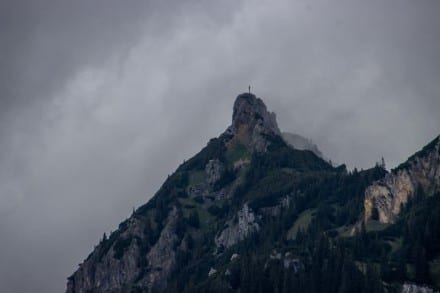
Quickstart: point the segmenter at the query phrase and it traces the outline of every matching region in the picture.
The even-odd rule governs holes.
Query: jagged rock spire
[[[250,147],[253,151],[260,152],[266,151],[269,142],[267,140],[265,136],[270,135],[281,135],[280,131],[277,124],[275,113],[269,112],[261,99],[250,93],[243,93],[236,98],[233,109],[232,124],[228,129],[228,132],[233,135],[236,141]]]

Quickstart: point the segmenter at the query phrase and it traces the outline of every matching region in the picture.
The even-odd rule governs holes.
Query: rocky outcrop
[[[217,270],[211,267],[208,273],[208,277],[209,277],[216,274],[217,272]]]
[[[364,220],[368,220],[372,219],[380,221],[382,223],[393,223],[400,211],[402,205],[406,204],[409,198],[413,195],[419,187],[427,194],[431,194],[440,189],[440,138],[438,137],[420,151],[408,159],[408,161],[386,175],[383,179],[376,182],[367,188],[365,192],[364,207]]]
[[[139,270],[137,266],[137,260],[141,257],[139,247],[136,242],[131,240],[133,235],[138,234],[139,222],[133,220],[130,225],[132,226],[131,231],[124,231],[119,236],[119,242],[115,242],[109,249],[107,253],[103,253],[103,247],[108,240],[102,243],[89,257],[69,279],[67,287],[67,292],[85,292],[84,287],[92,291],[103,292],[112,292],[131,282],[137,278],[139,274]],[[126,256],[123,258],[116,257],[118,249],[125,242],[124,254]]]
[[[265,152],[270,142],[268,141],[267,136],[274,135],[281,135],[280,131],[277,124],[275,113],[269,112],[261,99],[250,93],[245,93],[238,96],[234,104],[232,124],[225,133],[233,136],[234,141],[247,146],[253,151],[258,152]]]
[[[166,282],[169,275],[174,268],[175,261],[176,247],[178,240],[175,230],[176,225],[178,220],[176,207],[174,208],[168,218],[166,226],[164,227],[156,244],[152,247],[147,255],[147,258],[149,266],[149,272],[141,283],[145,284],[150,290],[154,289],[162,289],[166,288]]]
[[[314,144],[311,140],[304,137],[300,135],[286,132],[282,132],[282,137],[287,144],[295,149],[302,150],[307,150],[311,151],[316,155],[321,158],[324,158],[322,153],[319,149],[316,144]]]
[[[409,283],[405,283],[402,287],[402,293],[438,293],[438,291],[434,291],[433,289],[426,286],[413,284]]]
[[[178,241],[175,231],[175,227],[178,219],[176,207],[172,209],[167,219],[167,223],[160,234],[159,238],[153,247],[145,254],[142,243],[148,242],[143,232],[145,229],[145,223],[134,217],[128,220],[126,228],[111,245],[107,252],[104,248],[110,239],[102,242],[89,257],[72,276],[68,279],[67,290],[68,293],[81,292],[130,292],[130,285],[136,282],[148,290],[165,288],[166,284],[167,278],[174,267],[175,259],[175,247]],[[144,274],[140,264],[143,261],[148,264],[148,272]]]
[[[205,178],[198,183],[188,186],[187,191],[189,197],[194,198],[203,198],[203,200],[211,201],[224,199],[232,196],[234,189],[234,185],[222,184],[221,180],[225,175],[227,173],[227,169],[224,163],[222,163],[219,159],[215,158],[208,161],[208,162],[205,166]],[[221,188],[217,188],[219,184],[222,185]]]
[[[236,220],[233,219],[227,223],[227,226],[222,231],[215,239],[215,243],[218,249],[228,248],[236,244],[247,237],[252,233],[258,231],[260,227],[257,221],[257,217],[253,211],[249,207],[245,203],[241,210],[238,211]]]

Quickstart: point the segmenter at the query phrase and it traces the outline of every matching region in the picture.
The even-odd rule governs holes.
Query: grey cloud
[[[310,137],[334,161],[364,168],[371,166],[383,156],[392,168],[439,133],[440,85],[440,21],[436,14],[440,5],[438,1],[324,1],[223,1],[99,1],[3,1],[0,5],[0,55],[2,66],[0,71],[0,231],[4,236],[0,248],[0,283],[7,292],[58,292],[64,289],[65,279],[88,254],[104,232],[116,229],[118,223],[130,214],[133,208],[146,202],[177,165],[197,152],[212,137],[222,132],[230,122],[234,97],[252,84],[255,93],[264,99],[269,109],[276,111],[281,129]]]

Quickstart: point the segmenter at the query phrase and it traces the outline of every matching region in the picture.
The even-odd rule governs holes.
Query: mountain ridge
[[[291,148],[281,136],[274,113],[269,112],[262,100],[249,92],[238,96],[234,104],[231,126],[217,138],[212,138],[201,151],[178,167],[148,202],[139,208],[108,237],[104,235],[100,242],[72,276],[68,277],[67,292],[261,292],[289,292],[296,288],[302,288],[303,292],[394,292],[427,283],[432,287],[439,286],[436,271],[426,271],[427,263],[435,268],[437,234],[424,235],[431,241],[420,243],[404,233],[406,225],[418,221],[429,227],[429,231],[437,231],[435,212],[430,218],[406,217],[414,210],[440,206],[435,200],[440,197],[420,197],[395,215],[396,224],[390,223],[375,231],[370,221],[358,221],[367,212],[365,208],[366,191],[389,175],[380,165],[367,170],[347,172],[345,166],[334,167],[311,151]],[[415,244],[426,250],[424,262],[420,265],[411,258]],[[404,258],[405,265],[414,268],[415,276],[403,270],[395,259]],[[387,268],[400,270],[399,275],[388,273]],[[385,267],[379,269],[368,260],[374,260]],[[401,244],[401,238],[410,240],[410,246]],[[357,226],[355,234],[349,233]]]

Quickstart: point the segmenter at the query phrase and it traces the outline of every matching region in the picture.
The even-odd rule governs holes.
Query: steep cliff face
[[[123,224],[123,226],[109,238],[102,241],[74,274],[68,279],[67,292],[117,292],[134,290],[133,284],[137,283],[145,288],[151,289],[154,288],[160,289],[165,287],[167,277],[174,265],[175,257],[175,245],[179,243],[175,231],[177,223],[177,210],[174,208],[168,215],[165,226],[162,230],[156,243],[149,248],[147,253],[146,246],[151,241],[144,232],[148,227],[149,223],[141,220],[140,218],[133,216]],[[143,265],[148,263],[150,270],[149,274],[145,274],[143,270]]]
[[[400,211],[402,205],[406,204],[409,198],[411,198],[420,187],[425,194],[431,194],[440,189],[440,137],[438,137],[420,151],[408,159],[408,161],[401,165],[390,173],[386,175],[383,179],[376,182],[367,188],[365,192],[364,209],[364,213],[365,220],[373,219],[378,220],[383,223],[393,223]]]
[[[257,217],[253,211],[249,208],[247,204],[244,204],[243,208],[239,210],[235,218],[232,219],[226,223],[226,226],[221,232],[215,239],[216,246],[219,251],[232,246],[243,240],[252,233],[258,231],[260,227],[259,226]]]
[[[233,136],[233,141],[250,147],[254,152],[263,152],[267,149],[269,142],[267,139],[267,135],[281,135],[280,131],[277,124],[275,113],[272,112],[268,112],[266,107],[262,100],[254,95],[249,93],[245,93],[238,96],[234,104],[233,112],[232,125],[225,131]]]

